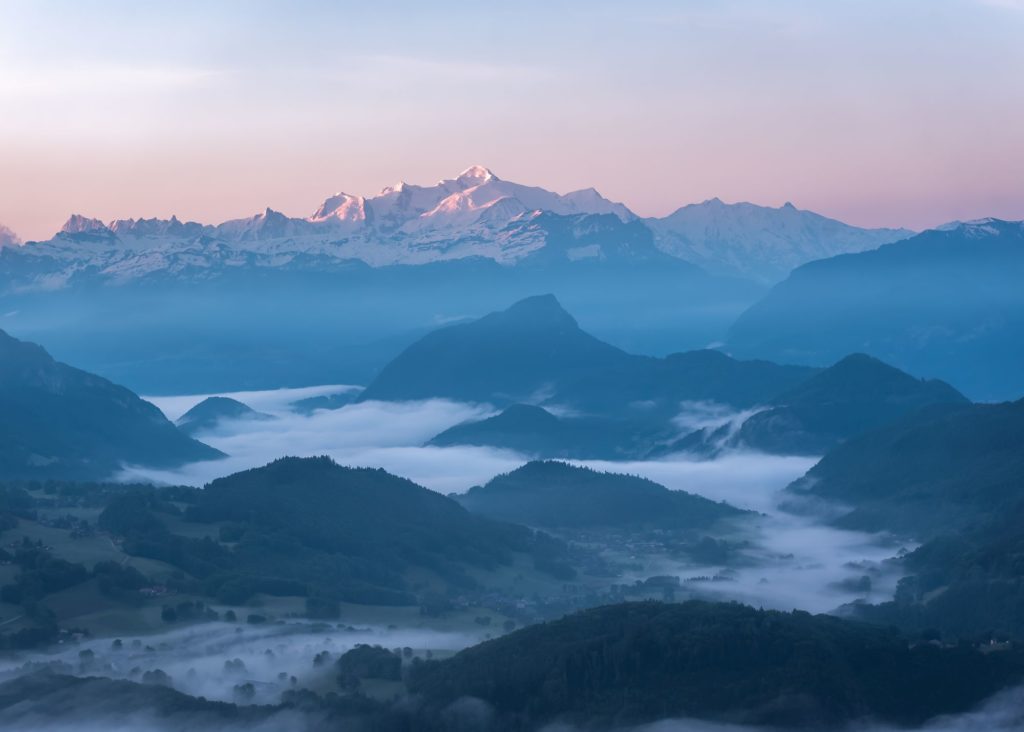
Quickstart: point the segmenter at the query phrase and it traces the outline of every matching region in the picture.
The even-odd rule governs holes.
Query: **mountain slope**
[[[998,404],[941,404],[910,414],[893,424],[865,433],[838,446],[788,489],[796,494],[833,501],[852,508],[852,512],[840,519],[844,525],[871,530],[891,530],[923,537],[987,520],[1024,498],[1024,401]]]
[[[158,683],[139,683],[90,675],[82,677],[45,670],[6,679],[0,686],[0,725],[7,729],[113,729],[112,719],[132,717],[132,723],[123,729],[146,729],[154,732],[188,728],[194,730],[259,728],[280,708],[257,705],[238,705],[191,696]]]
[[[505,405],[517,403],[567,403],[591,415],[664,417],[676,415],[681,401],[712,401],[737,407],[763,403],[815,373],[814,368],[782,366],[762,361],[738,362],[719,352],[703,351],[675,354],[663,359],[629,354],[587,334],[552,295],[529,297],[506,309],[475,321],[436,330],[412,345],[385,367],[361,395],[365,399],[395,400],[440,397]]]
[[[363,393],[362,398],[392,400],[441,397],[467,401],[498,401],[507,403],[532,400],[569,383],[580,373],[593,368],[595,364],[624,368],[634,357],[583,332],[551,294],[524,299],[504,311],[490,314],[476,321],[437,330],[418,341],[385,367]]]
[[[559,417],[539,406],[513,403],[497,415],[485,419],[458,424],[437,435],[426,444],[438,446],[468,445],[493,447],[517,451],[526,455],[542,458],[619,459],[643,457],[648,453],[652,442],[658,438],[658,426],[635,421],[596,417]]]
[[[710,276],[695,267],[652,250],[659,260],[613,258],[618,245],[639,240],[618,237],[615,231],[629,228],[612,217],[600,217],[601,233],[588,228],[579,241],[607,252],[609,256],[572,260],[554,253],[574,251],[574,240],[551,239],[534,255],[544,263],[507,266],[488,258],[471,256],[417,265],[371,267],[361,262],[284,256],[250,260],[212,241],[195,245],[176,267],[173,256],[156,250],[140,258],[153,273],[140,278],[127,270],[117,286],[102,286],[106,276],[91,264],[68,265],[69,281],[45,268],[30,270],[32,282],[59,278],[53,289],[0,294],[0,319],[28,339],[44,340],[60,359],[104,374],[143,393],[211,393],[328,383],[366,384],[376,371],[417,338],[445,323],[476,318],[536,293],[555,292],[595,335],[635,352],[659,354],[700,346],[718,338],[737,315],[763,292],[750,284]],[[104,237],[93,244],[76,243],[78,248],[94,247],[98,257],[119,251]],[[540,216],[522,226],[554,234],[561,229]],[[6,249],[0,251],[0,271],[4,266]]]
[[[467,567],[489,569],[510,563],[514,552],[529,552],[533,544],[533,531],[472,515],[451,499],[379,469],[345,468],[326,458],[282,458],[260,468],[244,471],[209,483],[186,513],[186,520],[200,523],[232,522],[245,528],[238,545],[221,559],[215,573],[258,578],[264,581],[295,580],[331,597],[372,604],[410,604],[415,601],[409,573],[431,572],[452,586],[471,587],[476,583],[465,573]]]
[[[1014,506],[1004,507],[988,520],[979,520],[962,530],[933,538],[900,560],[901,567],[907,575],[900,581],[894,600],[877,605],[856,605],[848,609],[857,617],[887,625],[897,625],[910,631],[940,633],[947,639],[966,638],[994,641],[1009,637],[1018,640],[1024,638],[1024,500]]]
[[[102,378],[55,361],[38,345],[20,341],[0,330],[0,474],[5,478],[62,478],[91,479],[108,477],[124,463],[169,467],[188,462],[220,457],[223,453],[182,435],[157,408],[129,391]]]
[[[825,499],[848,507],[836,520],[840,525],[873,531],[891,531],[925,541],[919,548],[897,560],[904,574],[893,600],[877,605],[855,605],[847,608],[855,616],[885,625],[897,625],[911,632],[941,633],[945,642],[961,637],[980,640],[1024,637],[1024,400],[1012,403],[938,406],[916,413],[889,427],[863,435],[835,449],[789,490],[803,499]]]
[[[633,412],[669,407],[679,412],[680,402],[707,402],[742,409],[765,404],[778,394],[803,382],[819,370],[813,368],[780,364],[762,360],[741,361],[714,349],[700,349],[678,353],[672,353],[660,359],[637,357],[625,364],[616,364],[590,370],[565,388],[564,396],[571,403],[597,413],[608,413],[627,407]]]
[[[742,443],[764,451],[803,454],[820,454],[847,438],[887,423],[925,406],[944,403],[966,404],[966,398],[946,383],[936,380],[920,380],[864,354],[852,354],[773,399],[772,407],[753,415],[744,422],[737,436]]]
[[[767,283],[779,282],[794,268],[810,261],[846,253],[865,251],[911,236],[913,232],[903,229],[862,229],[807,211],[799,210],[789,203],[777,209],[746,203],[726,204],[716,198],[701,203],[684,206],[665,218],[644,220],[655,232],[658,246],[665,251],[715,273],[743,276]]]
[[[719,520],[743,516],[747,512],[682,491],[673,491],[649,480],[629,475],[600,472],[555,461],[529,463],[454,498],[470,511],[493,518],[533,526],[555,528],[580,528],[589,527],[622,528],[657,527],[677,529],[707,529]]]
[[[833,257],[800,267],[735,322],[728,337],[729,349],[739,356],[815,364],[832,362],[851,352],[865,352],[912,373],[947,380],[973,399],[1012,399],[1024,394],[1024,287],[1024,223],[986,220],[929,231],[869,252]]]
[[[247,405],[235,399],[214,396],[206,398],[183,414],[175,423],[177,427],[189,435],[193,435],[200,431],[212,429],[223,419],[241,419],[262,420],[273,419],[270,415],[257,412]]]

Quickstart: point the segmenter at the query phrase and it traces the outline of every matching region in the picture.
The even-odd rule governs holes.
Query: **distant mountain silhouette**
[[[387,365],[365,391],[361,398],[395,400],[439,397],[507,405],[521,403],[566,402],[589,413],[607,416],[676,414],[681,400],[707,400],[740,407],[762,402],[795,385],[815,371],[804,367],[782,366],[762,361],[738,362],[721,353],[704,351],[676,354],[663,359],[631,355],[584,332],[552,295],[525,298],[504,311],[491,314],[478,320],[437,330],[420,339]]]
[[[191,559],[189,567],[206,566],[210,576],[244,578],[254,587],[286,581],[338,599],[371,604],[414,604],[417,597],[409,577],[427,572],[453,587],[474,588],[477,582],[466,572],[467,568],[491,569],[511,562],[515,553],[534,553],[534,531],[474,515],[449,498],[380,469],[343,467],[324,458],[282,458],[262,467],[244,471],[210,482],[188,509],[185,518],[198,523],[231,522],[243,531],[236,550],[217,557],[215,566],[209,567],[212,558],[201,555]],[[140,545],[149,548],[155,543],[151,538]],[[171,557],[186,554],[177,548]],[[177,538],[167,544],[177,546]]]
[[[1024,392],[1024,246],[1024,223],[989,219],[940,228],[863,253],[836,256],[801,266],[736,321],[728,337],[728,349],[740,357],[758,357],[794,363],[826,364],[853,352],[865,352],[912,373],[947,380],[973,399],[996,400],[1019,398]]]
[[[742,516],[748,512],[683,491],[674,491],[647,479],[629,475],[601,472],[556,461],[530,462],[454,498],[471,511],[497,519],[539,527],[560,528],[604,527],[617,528],[648,526],[681,529],[707,529],[719,520]]]
[[[207,393],[276,388],[283,384],[367,383],[396,353],[437,324],[481,315],[534,293],[555,292],[592,335],[632,352],[659,356],[721,341],[728,327],[794,266],[844,251],[861,251],[903,236],[906,231],[858,229],[787,205],[777,208],[712,201],[686,206],[662,219],[642,219],[590,188],[562,194],[504,180],[480,165],[428,186],[402,182],[369,196],[338,192],[310,204],[311,216],[293,219],[258,202],[248,217],[218,223],[125,217],[101,221],[86,215],[72,215],[60,232],[47,240],[6,247],[0,230],[0,312],[18,312],[19,333],[45,342],[65,359],[146,393]],[[825,365],[863,345],[814,362]],[[799,355],[772,358],[782,363],[803,360]],[[127,311],[132,318],[109,317]]]
[[[853,354],[773,399],[773,406],[752,416],[744,422],[736,438],[745,445],[769,452],[805,454],[820,454],[847,438],[892,421],[924,406],[941,403],[966,404],[968,399],[947,384],[937,380],[920,380],[865,354]]]
[[[852,354],[825,370],[759,361],[739,361],[715,350],[699,350],[657,358],[629,354],[587,335],[551,295],[524,299],[505,311],[472,322],[444,328],[427,335],[391,362],[361,396],[370,399],[423,399],[436,397],[491,403],[508,409],[495,417],[456,426],[430,440],[435,445],[471,444],[513,449],[538,458],[640,458],[680,451],[709,454],[735,446],[782,454],[821,454],[841,441],[932,403],[967,403],[964,396],[943,381],[918,379],[865,354]],[[726,414],[712,426],[687,435],[672,420],[683,410],[707,407],[698,403],[712,403],[736,410],[736,420]],[[564,417],[544,410],[543,405],[570,409]],[[745,418],[739,410],[759,410]]]
[[[843,525],[870,530],[890,530],[923,537],[989,520],[1024,497],[1024,400],[1000,404],[941,404],[913,413],[896,422],[856,437],[833,449],[803,477],[788,487],[795,494],[833,501],[853,509],[840,520]]]
[[[466,422],[447,429],[430,440],[428,444],[439,446],[466,445],[487,446],[513,450],[530,456],[546,458],[617,459],[642,457],[650,451],[651,442],[658,438],[658,426],[643,422],[597,417],[558,417],[537,405],[513,404],[497,415],[482,420]]]
[[[591,187],[563,194],[501,179],[484,166],[476,165],[430,186],[399,182],[369,197],[338,192],[326,198],[309,217],[293,218],[260,204],[252,216],[211,224],[169,219],[120,218],[109,222],[74,213],[56,235],[47,241],[31,242],[0,261],[0,293],[8,276],[24,287],[41,287],[47,282],[89,278],[95,282],[121,282],[143,278],[184,280],[226,267],[271,268],[316,264],[327,268],[352,259],[372,265],[420,265],[461,258],[487,258],[507,265],[628,260],[674,261],[733,276],[777,281],[795,266],[823,256],[867,249],[910,235],[906,230],[860,229],[787,204],[776,209],[747,203],[726,204],[717,199],[683,206],[667,217],[641,220],[622,204],[608,200]]]
[[[0,475],[4,478],[58,478],[93,479],[109,477],[124,464],[170,467],[188,462],[223,457],[222,453],[181,433],[155,406],[141,399],[129,390],[100,377],[57,362],[39,345],[18,340],[0,330]]]
[[[231,398],[214,396],[205,399],[182,415],[175,423],[180,429],[190,435],[214,428],[222,419],[244,419],[261,420],[274,419],[271,415],[258,412],[242,402]]]
[[[360,393],[361,389],[353,389],[341,392],[300,399],[290,404],[290,408],[297,413],[308,415],[320,410],[337,410],[355,401]]]
[[[440,397],[469,401],[491,400],[508,402],[525,401],[541,397],[545,391],[556,391],[580,374],[596,367],[624,368],[633,359],[630,355],[585,333],[551,294],[524,299],[505,311],[491,314],[479,320],[434,331],[415,343],[384,368],[363,394],[363,398],[392,400]]]
[[[810,261],[839,254],[865,251],[910,236],[915,232],[904,229],[861,229],[812,212],[798,209],[790,203],[775,208],[746,203],[727,203],[716,198],[682,207],[664,218],[644,220],[654,232],[658,246],[664,250],[713,272],[734,274],[772,283],[782,280],[793,268]]]
[[[410,242],[368,243],[369,263],[361,261],[354,240],[252,239],[239,246],[202,233],[168,241],[160,235],[114,234],[108,229],[58,235],[52,242],[0,249],[0,312],[18,312],[18,329],[27,337],[42,339],[64,357],[145,393],[207,393],[276,388],[283,384],[365,384],[397,353],[438,325],[479,317],[536,293],[554,292],[596,336],[633,352],[663,354],[719,340],[738,315],[765,293],[765,286],[708,272],[658,250],[644,225],[609,215],[564,216],[541,214],[518,218],[487,242],[473,236],[454,243],[446,232],[435,248],[409,247],[411,261],[387,262]],[[110,318],[112,312],[133,312],[133,318]]]

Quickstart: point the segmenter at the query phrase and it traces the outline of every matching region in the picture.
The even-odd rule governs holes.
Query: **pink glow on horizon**
[[[211,224],[272,208],[304,218],[335,191],[368,196],[401,179],[427,185],[479,162],[505,179],[564,192],[591,186],[643,216],[657,216],[712,197],[775,206],[785,202],[854,224],[922,229],[952,220],[990,216],[1024,220],[1024,43],[1024,9],[1017,3],[978,0],[824,3],[802,0],[642,1],[629,8],[601,1],[552,5],[526,0],[513,9],[491,6],[425,9],[413,3],[354,11],[311,0],[286,7],[267,2],[243,17],[225,5],[191,2],[127,13],[132,4],[109,0],[88,5],[44,0],[0,5],[0,221],[26,240],[49,238],[72,212],[103,219],[176,216]]]

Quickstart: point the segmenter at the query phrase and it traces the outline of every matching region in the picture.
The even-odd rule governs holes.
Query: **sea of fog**
[[[461,422],[493,416],[497,411],[489,405],[460,403],[442,399],[408,402],[360,402],[334,410],[320,410],[309,415],[294,412],[290,406],[299,399],[338,393],[354,387],[326,386],[306,388],[220,394],[242,401],[257,411],[275,416],[273,420],[223,420],[215,429],[197,434],[197,438],[229,455],[226,459],[193,463],[172,471],[128,466],[118,478],[200,486],[214,479],[266,463],[281,456],[329,455],[343,465],[380,467],[442,493],[460,493],[523,464],[530,458],[512,451],[477,447],[424,447],[425,443],[437,434]],[[805,472],[817,460],[813,458],[773,456],[753,453],[731,453],[714,460],[698,460],[680,456],[654,461],[632,462],[575,461],[602,469],[640,474],[674,489],[682,489],[755,510],[766,510],[775,505],[774,492]],[[210,395],[148,397],[173,421]],[[680,414],[679,424],[707,424],[706,405],[692,405],[694,415]]]
[[[811,467],[816,459],[735,452],[706,460],[679,455],[652,461],[574,461],[597,469],[642,475],[675,490],[685,490],[760,513],[742,524],[733,538],[749,541],[751,563],[728,570],[728,580],[700,584],[702,594],[764,607],[827,612],[858,598],[876,602],[890,598],[897,578],[886,566],[900,548],[885,537],[829,527],[811,517],[792,514],[782,509],[784,487]],[[228,394],[276,420],[228,420],[197,437],[230,455],[227,459],[190,464],[172,472],[126,466],[119,478],[201,486],[214,479],[288,455],[329,455],[343,465],[381,467],[443,493],[462,492],[530,459],[511,451],[466,447],[423,447],[432,436],[460,422],[493,415],[491,406],[439,400],[397,403],[367,402],[302,415],[291,409],[295,400],[342,392],[351,387],[325,386]],[[333,688],[331,663],[315,665],[312,659],[326,650],[332,660],[359,642],[413,648],[418,655],[450,653],[483,640],[485,629],[457,632],[380,625],[353,628],[338,624],[295,621],[261,626],[218,623],[179,628],[148,636],[94,639],[71,647],[24,654],[0,663],[0,680],[46,665],[67,673],[139,680],[145,672],[159,669],[170,676],[176,689],[211,699],[237,700],[237,685],[253,684],[251,703],[273,702],[294,683],[304,688]],[[33,732],[109,731],[162,732],[182,728],[182,718],[158,716],[142,709],[126,718],[121,710],[106,710],[92,699],[83,699],[79,708],[90,710],[81,718],[32,712],[18,721]],[[1024,730],[1024,689],[1002,693],[971,714],[934,720],[924,728],[929,732],[970,732]],[[243,729],[277,732],[320,729],[320,721],[299,710],[285,710],[253,726],[194,720],[187,723],[198,732],[234,732]],[[665,556],[644,556],[626,581],[667,573],[684,579],[721,574],[723,567],[689,565]],[[631,732],[738,732],[744,728],[682,719],[642,726]],[[731,420],[737,416],[700,405],[685,405],[677,421],[683,427]],[[151,398],[173,420],[208,395]],[[871,592],[852,589],[846,582],[867,575],[873,579]],[[888,732],[889,727],[863,726],[863,731]],[[553,727],[549,731],[572,732],[571,728]]]
[[[662,556],[643,557],[640,568],[623,578],[624,582],[656,575],[675,575],[684,580],[717,576],[725,581],[685,583],[707,597],[738,600],[752,605],[785,610],[797,608],[824,613],[856,600],[879,602],[891,598],[898,578],[887,561],[901,549],[886,537],[830,527],[809,516],[795,515],[781,509],[784,487],[815,464],[816,458],[776,456],[750,452],[730,452],[711,460],[682,455],[647,461],[574,461],[597,469],[642,475],[675,490],[685,490],[762,514],[745,522],[739,539],[749,541],[750,566],[734,567],[723,574],[724,567],[691,565]],[[120,479],[200,486],[214,479],[286,456],[329,455],[342,465],[382,468],[442,493],[460,493],[525,463],[530,457],[511,451],[480,447],[424,447],[424,443],[443,430],[464,421],[493,415],[493,407],[438,399],[412,402],[364,402],[302,415],[291,408],[296,400],[346,391],[350,386],[318,387],[226,394],[276,418],[272,420],[227,420],[197,437],[229,455],[226,459],[193,463],[172,471],[125,467]],[[173,421],[209,394],[150,398]],[[677,422],[692,425],[708,419],[707,405],[686,405]],[[854,584],[866,576],[870,578],[870,589]],[[715,420],[729,419],[718,412]]]

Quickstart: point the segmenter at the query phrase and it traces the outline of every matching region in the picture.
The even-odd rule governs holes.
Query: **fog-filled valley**
[[[708,460],[684,454],[660,460],[619,462],[579,460],[572,463],[597,470],[643,476],[674,490],[688,491],[759,514],[744,519],[731,533],[736,541],[749,546],[751,567],[677,561],[657,553],[621,576],[630,583],[665,574],[687,579],[718,577],[725,570],[728,581],[694,594],[739,600],[766,607],[828,611],[848,601],[869,597],[888,599],[896,579],[883,563],[903,546],[885,537],[830,527],[779,509],[784,487],[804,474],[817,460],[812,457],[773,455],[737,450]],[[328,455],[343,465],[378,467],[444,494],[460,493],[529,462],[530,456],[493,448],[469,446],[443,447],[424,446],[428,439],[451,425],[490,414],[485,407],[442,401],[403,403],[365,402],[306,415],[288,411],[287,400],[332,389],[331,387],[231,395],[276,416],[274,421],[225,420],[212,432],[199,435],[205,442],[233,456],[222,460],[193,463],[173,472],[131,468],[121,476],[125,479],[200,486],[215,478],[267,463],[284,455]],[[153,398],[171,417],[200,401],[201,397]],[[873,590],[859,590],[854,587],[864,576],[874,576]],[[706,410],[680,414],[683,423],[701,419]]]
[[[0,731],[64,732],[1024,732],[1024,0],[697,1],[457,3],[221,2],[0,2]]]
[[[867,354],[853,353],[816,367],[736,359],[721,349],[696,349],[660,357],[631,353],[587,333],[554,294],[531,296],[484,317],[441,326],[415,341],[364,382],[141,397],[98,376],[60,363],[35,344],[3,334],[5,430],[0,581],[0,720],[20,729],[432,729],[787,729],[1015,729],[1020,723],[1017,685],[1024,676],[1019,551],[1021,403],[975,404],[948,382],[916,377]]]

